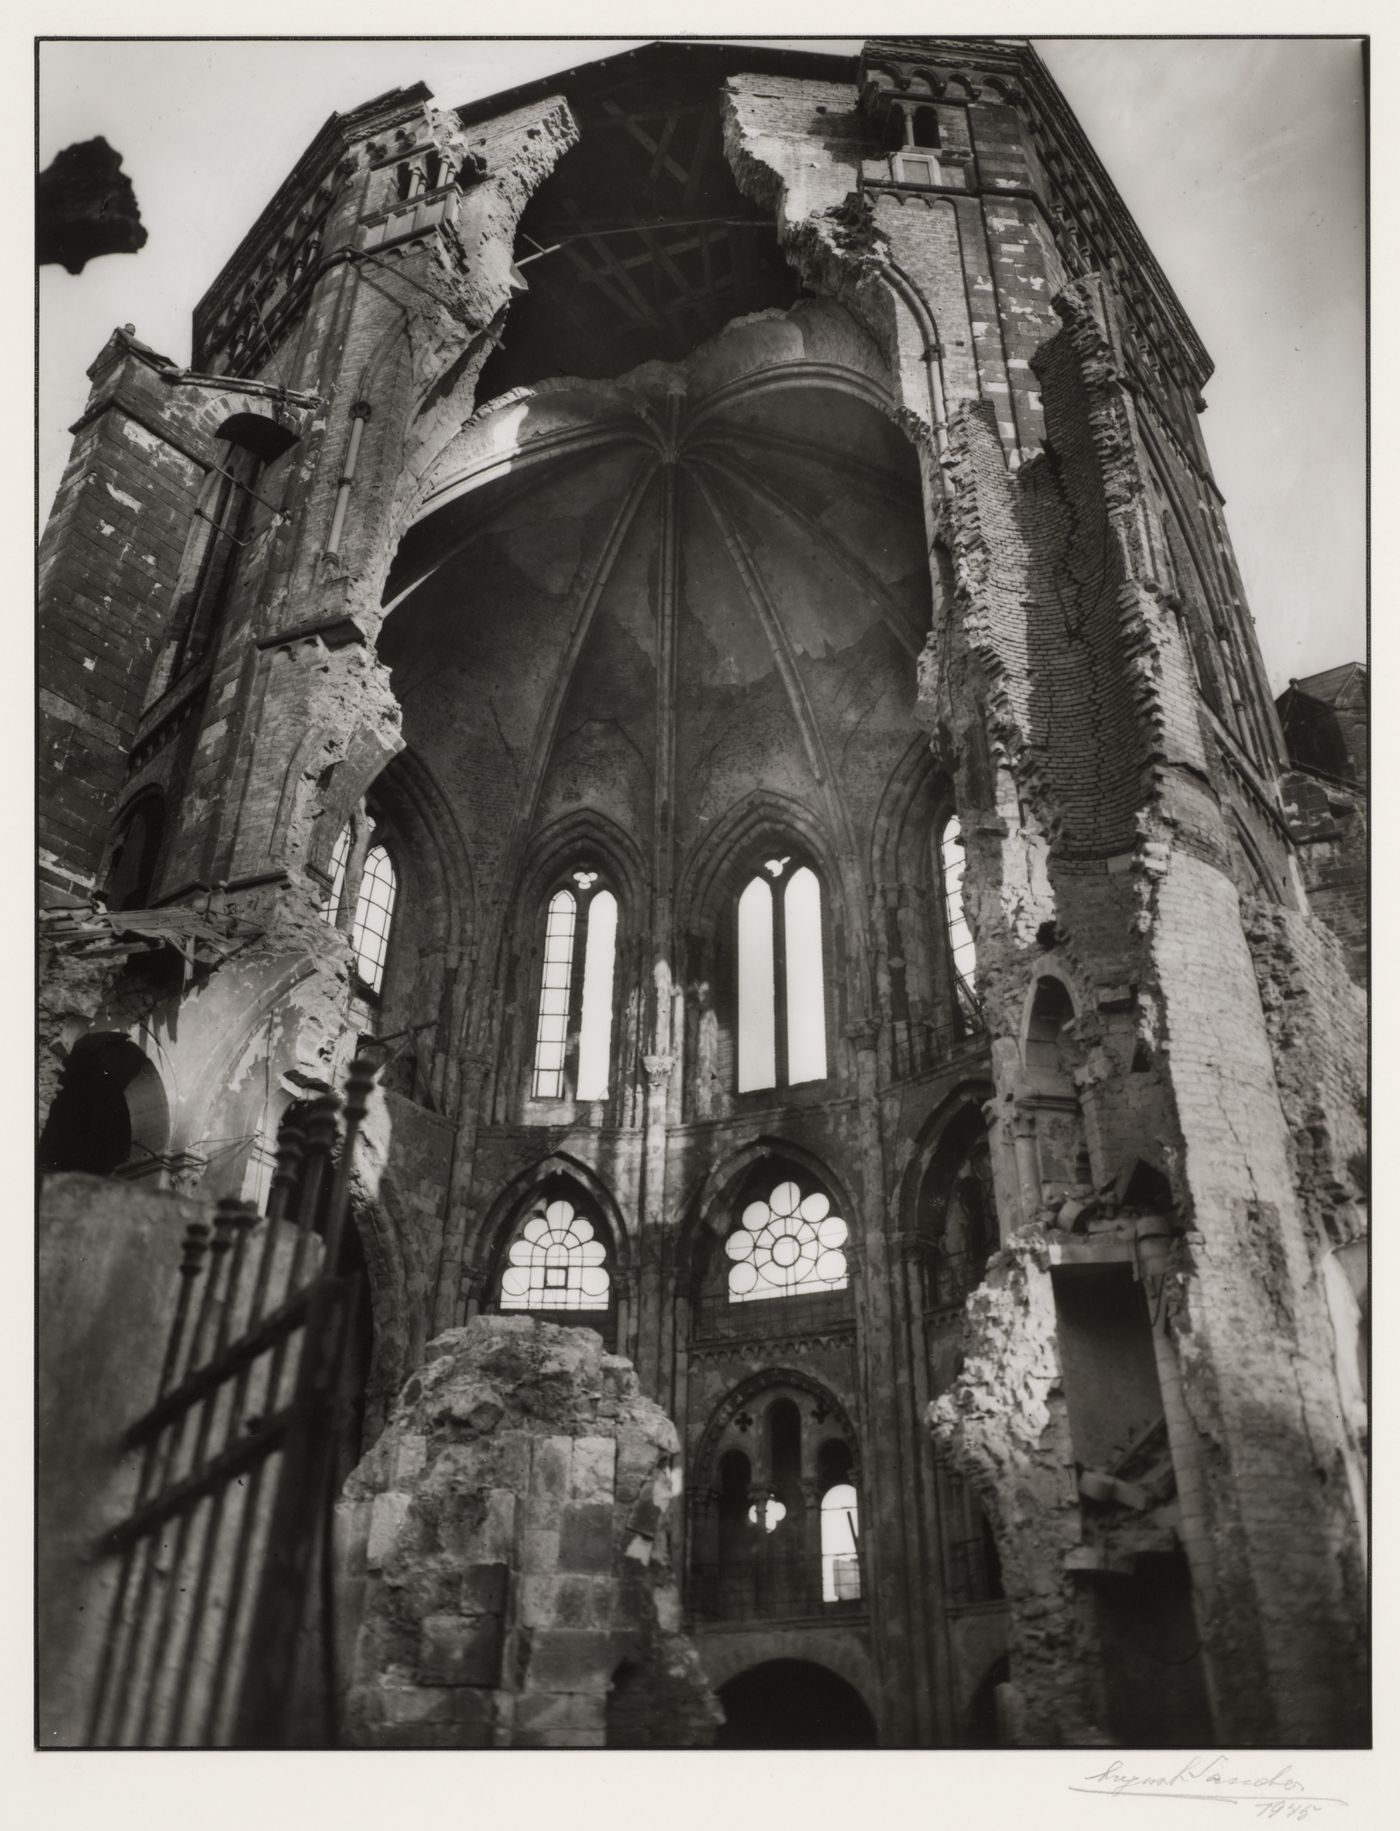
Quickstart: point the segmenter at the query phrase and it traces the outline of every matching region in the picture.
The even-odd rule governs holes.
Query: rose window
[[[507,1266],[502,1276],[500,1304],[502,1309],[553,1309],[599,1311],[608,1308],[610,1281],[604,1245],[596,1238],[591,1223],[576,1212],[569,1200],[556,1199],[530,1218],[509,1251]]]
[[[844,1247],[848,1237],[847,1222],[831,1213],[829,1197],[819,1191],[803,1196],[797,1183],[789,1181],[779,1184],[767,1199],[754,1201],[744,1209],[740,1227],[727,1238],[725,1249],[729,1259],[728,1290],[730,1301],[741,1302],[784,1296],[801,1290],[804,1294],[845,1289],[848,1281]]]

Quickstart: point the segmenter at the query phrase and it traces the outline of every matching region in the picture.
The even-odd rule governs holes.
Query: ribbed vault
[[[708,826],[756,787],[800,801],[855,875],[884,782],[913,735],[915,660],[929,623],[929,589],[917,460],[891,419],[878,353],[837,306],[814,303],[738,322],[683,364],[650,363],[615,382],[559,381],[492,403],[469,423],[438,464],[390,575],[380,652],[392,667],[407,736],[451,797],[469,837],[474,872],[508,890],[535,831],[581,807],[603,809],[639,839],[663,891]]]

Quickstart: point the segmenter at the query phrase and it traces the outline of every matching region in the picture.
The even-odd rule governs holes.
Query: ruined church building
[[[117,330],[101,353],[41,554],[41,1242],[47,1226],[160,1227],[149,1216],[269,1200],[282,1122],[342,1083],[357,1048],[379,1064],[340,1254],[364,1272],[336,1480],[376,1443],[439,1335],[484,1315],[595,1329],[679,1436],[668,1555],[687,1635],[728,1719],[719,1741],[897,1747],[1354,1744],[1366,1737],[1364,940],[1332,923],[1283,784],[1290,765],[1199,426],[1211,359],[1045,67],[1021,40],[874,39],[859,56],[660,42],[453,111],[402,89],[330,118],[197,306],[188,370]],[[506,1629],[556,1635],[561,1673],[609,1657],[606,1627],[566,1620],[526,1579],[539,1544],[506,1554]],[[400,1743],[509,1739],[436,1706],[396,1718]],[[82,1321],[90,1337],[137,1327],[116,1276]],[[613,1739],[555,1702],[535,1742]],[[464,1667],[421,1686],[509,1687]]]

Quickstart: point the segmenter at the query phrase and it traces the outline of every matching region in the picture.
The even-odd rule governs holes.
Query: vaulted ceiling
[[[681,366],[654,365],[621,383],[578,380],[541,385],[529,398],[479,412],[443,459],[391,573],[379,653],[391,665],[407,738],[457,805],[479,877],[547,823],[584,807],[605,813],[647,850],[664,802],[666,841],[684,851],[705,827],[757,788],[803,804],[840,848],[858,852],[890,772],[914,740],[915,663],[931,618],[919,474],[912,449],[892,422],[878,356],[838,306],[815,302],[733,326]]]

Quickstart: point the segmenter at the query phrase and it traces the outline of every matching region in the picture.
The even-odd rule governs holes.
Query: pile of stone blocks
[[[479,1317],[430,1343],[424,1366],[407,1382],[386,1431],[348,1481],[339,1512],[340,1644],[346,1665],[345,1739],[367,1747],[687,1747],[711,1742],[722,1716],[680,1625],[680,1605],[669,1557],[669,1531],[680,1488],[677,1434],[660,1407],[642,1397],[629,1362],[606,1352],[597,1333],[518,1317]]]

